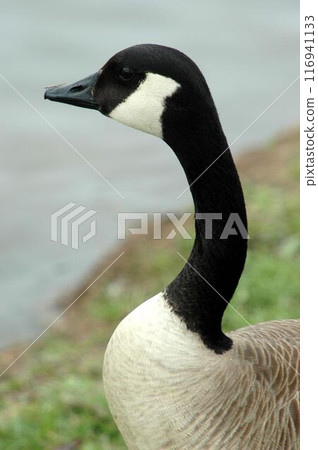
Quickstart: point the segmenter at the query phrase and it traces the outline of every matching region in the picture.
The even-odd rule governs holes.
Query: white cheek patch
[[[151,73],[147,73],[145,79],[131,95],[125,99],[125,101],[116,106],[108,116],[120,122],[137,129],[154,135],[162,138],[162,124],[161,119],[165,104],[165,100],[169,97],[173,95],[180,86],[175,80],[158,74]]]

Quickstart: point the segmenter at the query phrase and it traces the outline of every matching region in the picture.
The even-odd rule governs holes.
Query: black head
[[[213,104],[209,90],[203,75],[193,61],[181,52],[172,48],[151,44],[144,44],[130,47],[116,54],[96,73],[76,83],[49,88],[45,93],[45,98],[74,105],[98,110],[105,115],[128,125],[163,138],[163,116],[168,104],[174,115],[182,117],[187,114],[195,115],[205,105],[209,108]]]

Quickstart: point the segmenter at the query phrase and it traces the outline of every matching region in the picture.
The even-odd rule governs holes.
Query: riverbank
[[[183,264],[176,251],[187,257],[193,242],[177,237],[173,240],[153,240],[151,236],[134,236],[117,249],[102,262],[68,302],[68,305],[107,268],[121,253],[125,252],[25,354],[3,375],[0,386],[0,441],[6,450],[43,449],[98,449],[117,450],[125,448],[110,415],[103,394],[101,375],[101,365],[106,344],[118,322],[139,303],[159,291],[176,275]],[[237,163],[245,194],[249,220],[249,233],[251,237],[246,266],[237,291],[231,303],[251,323],[274,319],[299,317],[299,285],[299,133],[295,129],[258,149],[254,149],[245,153],[238,158]],[[246,322],[229,308],[224,317],[224,331],[246,326]],[[29,343],[1,352],[1,365],[2,371],[26,348]],[[167,235],[171,227],[167,222],[163,229],[163,235]]]

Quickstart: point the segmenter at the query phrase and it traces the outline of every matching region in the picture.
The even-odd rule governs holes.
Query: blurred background
[[[142,0],[91,1],[83,4],[72,0],[48,2],[14,0],[2,4],[0,20],[0,83],[1,95],[0,114],[1,156],[0,175],[1,190],[0,277],[0,346],[3,350],[2,370],[54,319],[60,310],[62,300],[69,303],[85,284],[96,276],[121,252],[117,239],[117,212],[171,211],[182,212],[192,207],[189,191],[177,199],[187,185],[185,177],[172,151],[160,140],[107,119],[99,113],[43,100],[44,86],[76,81],[98,70],[113,54],[126,47],[140,43],[157,43],[177,48],[192,58],[202,70],[211,89],[229,145],[298,77],[298,2],[294,0],[256,2],[251,0],[219,2],[215,0],[149,2]],[[70,322],[58,324],[53,340],[43,340],[35,350],[31,350],[5,376],[6,405],[10,405],[8,417],[2,430],[7,448],[122,448],[122,443],[107,411],[101,390],[95,393],[95,386],[99,383],[102,352],[112,327],[136,304],[171,280],[180,263],[174,261],[176,246],[187,252],[189,243],[175,242],[170,249],[151,241],[142,254],[139,244],[126,244],[134,254],[108,275],[107,283],[94,288],[87,304],[71,314],[75,329],[70,330]],[[297,316],[298,294],[297,250],[298,237],[297,136],[299,86],[296,81],[230,148],[238,161],[249,207],[250,224],[257,238],[250,243],[252,263],[248,264],[238,303],[251,322],[282,316]],[[70,201],[97,211],[97,235],[76,250],[50,240],[51,215]],[[119,197],[45,121],[45,119],[126,198]],[[253,298],[256,294],[262,300],[263,311],[252,313]],[[278,308],[275,295],[288,286]],[[226,327],[244,326],[233,318]],[[35,388],[50,375],[49,385]],[[83,398],[91,399],[84,404],[78,402],[79,393]],[[274,281],[268,290],[264,276]],[[73,377],[75,372],[85,374],[80,380]],[[92,325],[97,336],[91,337]]]

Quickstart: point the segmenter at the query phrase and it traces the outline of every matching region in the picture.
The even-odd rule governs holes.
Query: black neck
[[[212,222],[212,239],[206,237],[206,221],[195,218],[196,239],[187,263],[170,285],[166,288],[165,295],[174,312],[182,318],[190,330],[199,334],[206,346],[212,349],[217,353],[221,353],[231,348],[233,342],[222,331],[221,327],[223,312],[234,293],[244,266],[248,240],[237,230],[237,235],[230,235],[226,240],[220,238],[231,213],[236,213],[247,230],[247,223],[244,199],[240,181],[229,149],[222,154],[228,145],[220,124],[217,113],[212,102],[205,108],[201,108],[199,117],[197,108],[195,116],[187,114],[173,124],[175,113],[170,116],[166,114],[164,123],[169,123],[169,127],[164,128],[164,139],[174,151],[185,171],[193,197],[196,213],[221,213],[223,218]],[[221,157],[214,163],[217,157]]]

